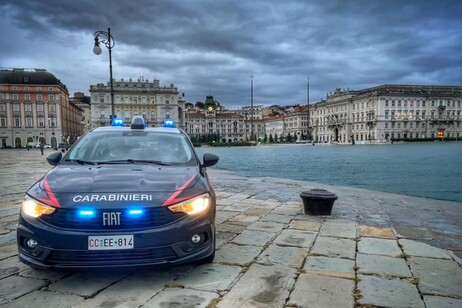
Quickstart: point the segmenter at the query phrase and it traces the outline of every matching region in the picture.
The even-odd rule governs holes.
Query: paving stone
[[[369,254],[386,255],[395,257],[400,256],[402,252],[396,240],[383,239],[373,238],[361,237],[358,246],[358,252],[365,254]]]
[[[262,231],[269,232],[277,233],[281,231],[284,227],[285,225],[280,223],[265,221],[256,221],[256,222],[252,224],[247,227],[248,230]]]
[[[303,207],[300,205],[295,206],[291,205],[292,206],[286,205],[282,205],[275,208],[271,211],[272,214],[276,214],[289,215],[294,216],[299,214],[303,211]]]
[[[215,223],[218,224],[220,224],[230,219],[236,215],[237,213],[233,211],[227,211],[217,210],[216,215]]]
[[[39,279],[52,281],[56,281],[61,279],[72,274],[72,272],[61,271],[45,270],[43,270],[30,268],[27,270],[23,271],[19,274],[21,277]]]
[[[232,222],[237,221],[241,222],[245,222],[252,223],[260,219],[261,218],[257,216],[247,215],[239,214],[233,217],[233,218],[228,221]]]
[[[142,272],[137,272],[122,279],[111,285],[97,294],[94,298],[88,299],[78,305],[79,308],[94,307],[137,307],[142,305],[148,301],[155,294],[161,291],[165,286],[173,281],[168,272],[162,272],[153,270]]]
[[[0,260],[2,260],[18,254],[17,246],[16,242],[11,244],[0,247]]]
[[[403,249],[404,253],[411,256],[416,256],[433,258],[446,259],[450,260],[452,259],[449,253],[439,248],[434,247],[427,244],[418,242],[413,240],[401,239],[400,238],[399,242]]]
[[[41,280],[32,279],[15,276],[11,276],[1,280],[0,287],[0,300],[2,299],[6,302],[11,301],[28,293],[32,291],[37,290],[49,284],[48,282]]]
[[[411,269],[415,277],[419,278],[419,288],[423,294],[446,296],[453,297],[461,297],[462,291],[462,269],[455,261],[449,260],[438,259],[418,257],[412,257],[409,261]]]
[[[326,237],[318,236],[310,252],[310,254],[341,258],[355,259],[356,249],[356,242],[351,239],[344,238]]]
[[[308,256],[305,262],[304,269],[306,273],[311,273],[321,275],[331,276],[340,278],[344,278],[355,279],[355,273],[354,269],[355,265],[355,261],[354,260],[335,258],[326,257],[318,256]]]
[[[409,277],[413,277],[406,262],[403,258],[396,258],[387,256],[377,255],[370,255],[358,253],[357,258],[357,266],[359,267],[358,272],[362,274],[377,274],[383,276],[390,276]]]
[[[323,223],[320,231],[320,235],[325,236],[329,236],[349,238],[356,238],[356,223],[354,222],[345,222],[334,220],[336,221],[327,221]]]
[[[195,268],[184,277],[175,281],[175,283],[179,283],[185,287],[200,290],[217,292],[228,289],[231,284],[237,277],[243,268],[236,266],[223,265],[215,263],[210,264],[205,264]]]
[[[238,202],[234,202],[224,208],[224,210],[229,211],[233,211],[242,212],[252,207],[254,205],[248,204],[246,204]]]
[[[294,290],[292,292],[288,303],[297,307],[354,307],[353,291],[356,284],[351,280],[312,274],[300,274],[296,282]]]
[[[293,220],[290,223],[289,228],[294,229],[302,230],[307,231],[317,232],[320,230],[321,226],[321,222],[317,221]]]
[[[36,307],[45,307],[62,308],[73,307],[80,302],[84,301],[84,298],[76,295],[55,293],[56,292],[42,291],[33,291],[33,292],[19,298],[8,304],[8,307],[13,308]]]
[[[260,253],[262,248],[255,246],[238,245],[230,243],[220,248],[216,253],[215,257],[214,262],[219,263],[234,264],[243,266],[253,261]]]
[[[363,305],[372,305],[382,307],[425,307],[424,303],[421,299],[417,287],[406,280],[396,279],[388,279],[384,277],[360,275],[358,275],[359,280],[358,284],[358,288],[362,297],[357,301]]]
[[[392,229],[393,228],[386,227],[366,226],[360,226],[360,232],[359,230],[360,236],[365,237],[386,238],[395,238],[395,235]]]
[[[276,235],[275,233],[259,231],[248,230],[244,230],[244,231],[232,240],[233,243],[245,245],[263,246],[267,244],[270,240],[270,239]]]
[[[5,234],[1,234],[0,237],[0,246],[4,246],[12,243],[16,243],[16,233],[15,231],[11,231],[11,232]]]
[[[49,290],[75,294],[86,297],[92,296],[108,286],[127,276],[127,272],[113,272],[109,271],[107,272],[79,272],[62,280],[53,283],[49,286]]]
[[[216,232],[216,248],[218,249],[222,246],[227,243],[233,238],[237,235],[237,233],[227,232]]]
[[[311,247],[317,235],[317,234],[305,231],[290,229],[286,229],[281,232],[274,241],[274,243],[285,246],[293,246],[309,248]]]
[[[301,267],[309,250],[307,248],[291,247],[287,247],[279,246],[275,244],[271,244],[265,251],[263,251],[257,259],[257,262],[264,265],[279,265],[288,267],[299,268]]]
[[[227,222],[217,225],[217,231],[221,232],[225,232],[240,233],[248,227],[246,226],[251,224],[252,223],[245,224],[247,223],[231,222]]]
[[[1,261],[0,266],[0,279],[7,277],[25,270],[29,269],[29,267],[20,261],[19,260],[16,256],[15,256],[8,258]]]
[[[261,218],[262,221],[270,221],[275,222],[288,224],[293,218],[293,216],[284,215],[278,214],[271,214],[271,213],[266,215]]]
[[[223,298],[216,306],[225,308],[232,307],[281,307],[285,304],[285,300],[288,295],[288,287],[293,281],[293,277],[295,274],[295,270],[286,267],[274,266],[264,266],[253,263],[249,269]]]
[[[462,307],[462,299],[458,299],[445,297],[433,296],[426,296],[428,295],[424,296],[424,301],[426,305],[427,308],[453,308]]]
[[[146,303],[142,306],[145,307],[161,308],[182,307],[201,307],[205,308],[215,299],[220,296],[216,293],[178,288],[167,288],[156,295]]]
[[[253,207],[248,209],[241,213],[244,215],[256,216],[260,217],[265,215],[269,213],[271,210],[272,209],[262,208]]]

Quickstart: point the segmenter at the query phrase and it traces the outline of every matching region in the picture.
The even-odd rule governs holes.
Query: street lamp
[[[99,47],[100,43],[102,43],[108,48],[109,54],[109,59],[110,79],[110,84],[111,106],[111,114],[110,119],[111,121],[114,116],[115,118],[114,103],[114,92],[113,87],[112,64],[112,49],[115,45],[115,41],[111,35],[109,27],[107,32],[103,31],[96,31],[94,34],[94,39],[95,41],[93,50],[94,54],[99,55],[103,52],[100,46]],[[99,39],[100,34],[106,38],[102,40]]]

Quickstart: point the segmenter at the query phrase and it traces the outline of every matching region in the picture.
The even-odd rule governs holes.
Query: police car
[[[215,193],[210,185],[205,167],[216,165],[219,158],[212,154],[204,154],[201,163],[188,137],[183,131],[173,127],[174,123],[169,120],[164,122],[166,127],[147,128],[142,117],[134,117],[129,128],[125,126],[122,119],[113,119],[113,126],[96,128],[83,136],[65,153],[55,152],[48,155],[47,160],[54,168],[28,190],[21,208],[17,233],[18,252],[20,260],[32,267],[45,269],[62,268],[82,268],[140,266],[160,264],[176,264],[190,262],[211,262],[215,254]]]

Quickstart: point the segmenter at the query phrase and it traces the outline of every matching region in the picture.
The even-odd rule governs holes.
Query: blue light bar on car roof
[[[113,126],[120,127],[124,127],[125,125],[124,120],[121,118],[113,118],[111,125]]]
[[[174,128],[175,126],[174,120],[170,118],[166,118],[165,120],[164,118],[164,122],[163,126],[165,127]]]

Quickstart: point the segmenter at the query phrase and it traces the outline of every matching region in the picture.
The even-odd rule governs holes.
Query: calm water
[[[300,145],[217,148],[196,148],[197,152],[201,157],[204,152],[214,153],[220,156],[220,161],[215,168],[229,170],[245,176],[266,176],[318,182],[328,184],[347,186],[425,197],[462,202],[462,143],[453,143],[409,143],[382,145],[332,145],[322,146]]]

